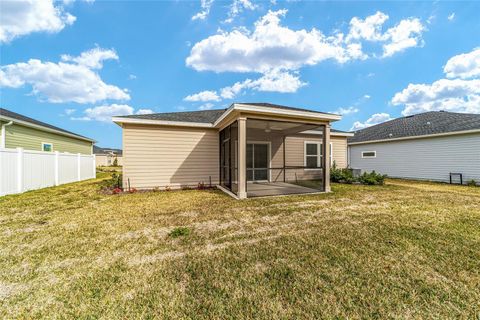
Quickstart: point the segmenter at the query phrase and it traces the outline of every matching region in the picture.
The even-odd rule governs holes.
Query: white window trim
[[[361,152],[362,158],[368,159],[371,158],[376,158],[376,151],[363,151]],[[374,154],[374,156],[364,156],[364,153],[368,153],[369,152],[373,152]]]
[[[304,167],[307,167],[307,156],[314,157],[312,156],[316,156],[317,158],[317,167],[320,167],[322,155],[320,151],[322,146],[322,143],[317,141],[304,141]],[[307,155],[307,144],[313,144],[317,145],[317,154],[315,155]],[[323,169],[321,168],[304,168],[304,170],[309,171],[318,171]]]
[[[46,152],[53,152],[53,143],[47,142],[41,142],[41,151]],[[50,145],[51,147],[51,151],[45,151],[44,149],[44,145]]]

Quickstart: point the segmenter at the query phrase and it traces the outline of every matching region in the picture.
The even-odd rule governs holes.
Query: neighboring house
[[[462,173],[463,183],[473,179],[480,183],[480,114],[468,114],[439,111],[433,111],[409,116],[396,119],[355,132],[354,136],[348,139],[349,151],[349,163],[350,167],[368,171],[374,170],[392,177],[450,182],[450,173]],[[453,178],[455,182],[459,181],[459,176],[454,174]]]
[[[62,152],[86,154],[91,155],[92,151],[94,140],[54,126],[22,115],[2,108],[0,108],[0,148],[15,148],[20,147],[28,150],[52,152],[57,151]]]
[[[122,157],[122,149],[104,148],[93,146],[93,151],[95,155],[96,164],[97,168],[99,166],[111,166],[114,164],[115,160],[117,160],[117,164],[118,166],[122,166],[123,162]]]
[[[330,123],[339,120],[341,116],[316,111],[263,103],[234,103],[228,109],[151,114],[114,117],[113,121],[123,127],[123,176],[124,186],[139,188],[169,187],[173,188],[194,187],[201,183],[208,185],[217,185],[223,190],[238,198],[273,195],[330,191],[329,178],[329,170],[332,160],[339,166],[346,166],[346,157],[347,151],[346,138],[352,134],[336,130],[330,130]]]

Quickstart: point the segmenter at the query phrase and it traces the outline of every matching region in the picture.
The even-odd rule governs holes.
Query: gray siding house
[[[348,139],[348,162],[350,167],[367,171],[375,171],[392,177],[446,182],[450,182],[450,173],[462,174],[463,184],[473,179],[480,184],[480,115],[439,111],[424,113],[400,118],[357,131],[354,135]],[[459,175],[453,175],[453,182],[459,182]]]

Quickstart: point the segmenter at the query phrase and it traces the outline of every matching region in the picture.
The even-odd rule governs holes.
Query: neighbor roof
[[[348,143],[355,143],[413,137],[436,134],[474,130],[480,130],[480,114],[474,114],[456,113],[443,111],[433,111],[399,118],[369,127],[355,132],[354,136],[348,139]]]
[[[122,156],[122,149],[106,148],[99,147],[95,145],[93,147],[93,153],[96,154],[110,154],[110,152],[114,152],[116,155],[121,156]]]
[[[74,136],[81,139],[90,141],[95,142],[95,140],[89,138],[69,131],[63,129],[37,120],[17,113],[0,107],[0,117],[7,121],[13,120],[14,123],[15,120],[41,127],[56,131],[61,134],[65,134],[70,136]]]
[[[225,109],[220,109],[196,111],[179,112],[159,113],[137,115],[119,116],[114,118],[128,118],[152,120],[183,122],[201,123],[214,124],[229,108]],[[263,107],[276,109],[298,111],[309,112],[328,115],[333,115],[328,113],[311,110],[268,103],[233,103],[232,105],[241,105]]]

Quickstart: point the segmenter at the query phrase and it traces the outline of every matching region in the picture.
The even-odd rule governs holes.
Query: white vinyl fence
[[[95,159],[95,155],[89,155],[41,151],[25,150],[22,148],[11,149],[7,148],[0,148],[0,196],[28,191],[78,181],[94,178],[96,177]]]

